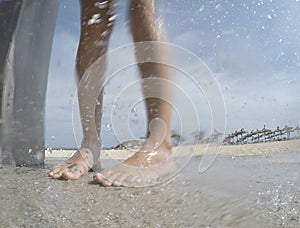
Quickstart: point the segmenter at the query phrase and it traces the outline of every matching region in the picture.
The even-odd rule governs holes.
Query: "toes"
[[[61,177],[66,180],[75,180],[79,179],[82,175],[82,173],[78,172],[72,172],[68,170],[66,171],[65,172],[61,174]]]
[[[120,174],[120,175],[116,177],[112,184],[113,186],[117,187],[124,186],[124,180],[129,176],[125,174]]]
[[[107,179],[104,175],[100,173],[95,173],[97,174],[94,174],[93,178],[94,182],[100,184],[105,187],[108,187],[112,185],[112,182]]]
[[[77,180],[78,179],[83,175],[85,174],[85,171],[88,172],[86,171],[88,170],[84,170],[84,167],[79,167],[75,164],[74,164],[70,166],[68,166],[68,167],[61,175],[63,179]]]
[[[124,182],[123,184],[124,180],[129,176],[127,175],[118,173],[108,172],[105,173],[109,173],[109,175],[105,175],[104,171],[103,173],[99,173],[95,174],[93,178],[95,182],[102,185],[106,187],[111,186],[120,187],[118,186],[123,186]]]
[[[112,186],[112,182],[108,180],[103,180],[101,184],[102,186],[107,187]]]
[[[59,169],[54,167],[49,173],[48,175],[53,178],[56,179],[58,179],[62,177],[62,175],[68,168],[63,166],[59,166]]]
[[[60,166],[57,168],[54,167],[49,173],[49,176],[55,179],[61,179],[59,178],[65,179],[69,179],[74,180],[78,179],[84,174],[83,167],[81,168],[83,169],[79,169],[77,165],[75,164],[71,164],[73,165],[64,166]]]
[[[56,179],[69,179],[74,180],[78,179],[82,176],[87,173],[90,167],[92,167],[93,163],[93,156],[91,151],[87,149],[80,149],[63,165],[58,165],[53,167],[50,171],[48,175],[53,178]]]
[[[134,185],[135,181],[137,178],[137,177],[131,175],[129,176],[123,181],[123,185],[126,186],[130,186]]]
[[[108,181],[104,175],[100,173],[96,173],[95,175],[94,173],[93,179],[95,183],[102,184],[107,182]]]
[[[106,187],[111,186],[112,186],[113,182],[117,176],[116,175],[116,174],[109,172],[105,172],[111,175],[106,176],[104,171],[103,173],[98,173],[94,174],[93,178],[95,183],[101,184],[102,185]]]
[[[49,175],[56,173],[64,166],[61,165],[57,165],[55,166],[50,169]]]
[[[78,179],[83,175],[79,173],[74,173],[69,171],[65,171],[67,172],[62,173],[61,177],[66,180],[76,180]]]

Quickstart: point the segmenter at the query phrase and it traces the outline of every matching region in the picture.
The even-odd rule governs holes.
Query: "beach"
[[[300,151],[300,139],[294,139],[296,140],[277,141],[273,142],[261,143],[250,144],[234,145],[230,145],[214,146],[212,143],[211,147],[215,147],[214,150],[219,156],[250,156],[257,155],[278,154],[282,154],[287,153],[291,151]],[[203,156],[207,151],[208,144],[203,144],[199,143],[198,145],[183,145],[180,149],[180,151],[176,151],[178,147],[173,148],[174,153],[175,151],[175,156]],[[118,159],[123,160],[129,157],[134,154],[134,151],[126,150],[101,150],[101,159]],[[50,153],[48,149],[46,152],[46,159],[67,158],[72,156],[77,150],[62,150],[51,150]]]
[[[289,140],[289,141],[255,144],[222,146],[219,155],[209,169],[202,173],[198,172],[200,163],[207,145],[198,146],[192,159],[188,159],[183,155],[177,155],[176,160],[190,161],[172,180],[166,183],[144,188],[102,187],[92,183],[92,172],[77,181],[69,181],[53,180],[47,176],[49,169],[56,164],[60,164],[75,151],[56,151],[46,154],[45,169],[38,169],[21,167],[0,169],[0,190],[1,194],[0,203],[0,227],[150,227],[297,227],[300,222],[300,180],[299,175],[300,159],[299,140]],[[116,163],[115,159],[120,160],[131,154],[127,151],[105,151],[107,158],[103,160],[103,167],[107,168]],[[110,153],[116,157],[109,159]]]

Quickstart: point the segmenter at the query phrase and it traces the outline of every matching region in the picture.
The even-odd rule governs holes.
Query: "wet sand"
[[[200,174],[198,168],[201,160],[201,156],[194,157],[177,177],[169,183],[145,188],[105,188],[91,183],[92,173],[77,181],[59,181],[48,178],[47,173],[52,165],[60,163],[64,158],[51,156],[47,157],[45,169],[21,168],[6,168],[0,169],[0,227],[152,227],[297,227],[300,222],[300,180],[299,176],[300,160],[300,154],[299,149],[295,148],[283,153],[275,151],[252,155],[237,156],[233,154],[224,154],[218,158],[207,172]],[[103,166],[108,168],[115,162],[109,159],[104,159]],[[278,143],[271,146],[278,147]]]

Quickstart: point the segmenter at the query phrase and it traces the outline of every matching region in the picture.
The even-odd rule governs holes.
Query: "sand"
[[[217,153],[220,156],[247,156],[260,155],[275,154],[282,154],[287,153],[291,151],[295,152],[300,150],[300,139],[294,140],[281,141],[275,142],[259,143],[255,144],[233,145],[227,145],[217,146],[211,145],[213,148],[213,152]],[[184,156],[188,155],[200,156],[204,155],[207,151],[208,144],[199,144],[197,145],[191,145],[183,146],[178,149],[178,147],[173,148],[175,156]],[[124,150],[101,150],[101,159],[118,159],[123,160],[129,157],[134,154],[134,151]],[[65,158],[70,157],[77,151],[73,150],[52,150],[50,154],[49,151],[46,151],[46,159],[61,158]]]
[[[184,168],[169,182],[146,188],[106,188],[92,183],[92,172],[77,181],[66,181],[50,179],[47,174],[53,165],[61,164],[66,158],[72,155],[75,151],[54,151],[46,154],[45,169],[41,169],[21,167],[0,169],[0,227],[273,227],[297,227],[300,223],[300,178],[299,174],[300,160],[300,139],[290,141],[234,146],[223,146],[219,152],[219,156],[207,171],[202,173],[198,172],[201,159],[207,145],[198,145],[193,160],[186,151],[192,152],[195,146],[185,146],[181,150],[174,151],[176,163],[185,164]],[[114,159],[107,159],[111,156],[117,159],[123,159],[130,155],[130,151],[103,151],[103,168],[114,166]]]
[[[300,158],[299,151],[289,151],[286,146],[297,142],[284,142],[274,144],[264,144],[263,146],[274,148],[280,145],[287,145],[278,153],[272,154],[267,151],[252,149],[258,156],[231,156],[234,150],[244,155],[248,153],[244,146],[228,146],[228,155],[219,156],[207,172],[199,174],[198,169],[202,156],[195,156],[189,163],[171,182],[150,187],[142,188],[107,188],[91,183],[93,172],[76,181],[66,181],[50,179],[47,175],[50,167],[62,162],[65,158],[47,157],[45,169],[38,169],[21,167],[0,169],[0,227],[121,227],[271,227],[298,227],[300,223],[300,180],[299,176]],[[110,159],[103,159],[104,168],[111,166],[114,161]],[[185,158],[180,156],[175,158],[181,160]],[[251,145],[253,149],[259,145]],[[70,156],[70,153],[64,155]]]

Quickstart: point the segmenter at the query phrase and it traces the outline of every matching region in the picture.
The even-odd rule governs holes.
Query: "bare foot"
[[[94,181],[104,186],[128,186],[132,187],[145,186],[156,183],[158,179],[175,171],[175,165],[173,160],[171,148],[167,144],[163,144],[151,152],[138,152],[120,164],[115,166],[110,169],[94,174]]]
[[[89,169],[93,166],[93,155],[92,153],[89,149],[83,148],[79,150],[71,157],[71,158],[67,160],[66,164],[62,165],[58,165],[52,168],[50,172],[49,171],[49,176],[55,179],[66,179],[75,180],[88,173]]]

